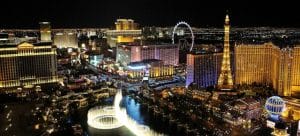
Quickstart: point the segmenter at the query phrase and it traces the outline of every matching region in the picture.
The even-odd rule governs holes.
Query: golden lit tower
[[[43,42],[50,42],[51,40],[51,27],[50,22],[40,22],[40,37],[41,35],[40,40]]]
[[[223,57],[221,71],[221,73],[218,79],[218,88],[222,90],[226,90],[234,88],[233,87],[233,83],[231,70],[230,65],[230,54],[229,37],[230,26],[229,21],[230,23],[229,17],[230,16],[226,15],[224,29],[224,42]]]

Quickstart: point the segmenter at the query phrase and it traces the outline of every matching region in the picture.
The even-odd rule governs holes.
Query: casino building
[[[263,44],[239,44],[235,46],[235,68],[236,66],[235,75],[235,84],[251,84],[255,82],[261,84],[272,85],[274,89],[278,91],[278,95],[283,96],[295,96],[299,97],[300,95],[300,46],[296,45],[293,47],[280,48],[272,43],[267,43]]]
[[[20,43],[16,41],[7,41],[0,44],[0,91],[14,91],[18,88],[31,88],[36,85],[52,83],[58,82],[57,69],[57,56],[56,47],[52,45],[50,23],[46,22],[40,23],[41,27],[40,32],[41,35],[40,40],[32,43],[29,41]]]
[[[0,50],[0,63],[1,61],[0,70],[0,89],[15,87],[21,87],[39,84],[58,82],[57,71],[57,67],[56,48],[52,46],[47,45],[43,45],[42,43],[34,45],[26,42],[18,45],[6,45],[8,46],[1,45]]]
[[[170,44],[165,44],[149,45],[145,45],[127,44],[117,45],[117,52],[116,61],[122,65],[123,66],[125,66],[132,62],[136,62],[145,60],[150,59],[155,59],[162,60],[164,64],[169,65],[178,65],[179,61],[179,49],[178,45]]]
[[[145,60],[137,62],[133,62],[128,65],[126,69],[126,71],[130,80],[134,81],[138,81],[142,79],[144,80],[153,79],[164,79],[168,78],[173,77],[174,73],[174,67],[171,65],[166,65],[162,62],[164,61],[153,59],[147,59],[149,60]]]

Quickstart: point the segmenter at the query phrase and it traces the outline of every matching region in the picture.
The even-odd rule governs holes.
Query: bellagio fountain
[[[89,110],[87,116],[88,120],[87,122],[89,126],[98,129],[115,129],[124,126],[129,129],[132,133],[138,136],[163,136],[164,134],[159,133],[153,130],[147,126],[140,124],[129,116],[127,113],[126,108],[121,108],[120,104],[123,98],[121,89],[119,89],[115,96],[113,106],[100,106],[92,108]]]

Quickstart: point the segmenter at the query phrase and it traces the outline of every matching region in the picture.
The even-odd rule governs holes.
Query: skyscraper
[[[76,33],[71,31],[61,31],[63,32],[59,32],[55,34],[53,39],[54,43],[52,43],[60,48],[78,48],[78,39]]]
[[[188,86],[192,83],[196,84],[198,88],[203,88],[217,85],[218,81],[218,78],[221,72],[221,67],[222,63],[223,53],[217,50],[214,46],[204,45],[200,51],[193,51],[188,53],[187,56],[187,64],[186,73],[187,71],[186,78],[186,86]],[[230,53],[231,58],[230,60],[231,68],[235,69],[234,68],[234,61],[233,52]]]
[[[141,47],[140,45],[130,44],[125,44],[121,45],[117,45],[116,61],[122,65],[123,66],[125,66],[131,62],[134,62],[141,61]]]
[[[292,61],[292,71],[291,76],[292,80],[291,85],[292,85],[291,90],[292,90],[292,94],[297,94],[295,95],[300,96],[300,45],[298,45],[294,47],[292,51],[292,56],[293,60]]]
[[[272,43],[266,43],[261,45],[257,44],[240,44],[235,46],[235,84],[249,84],[256,83],[261,84],[272,85],[274,89],[278,91],[278,95],[283,96],[300,96],[300,69],[299,71],[300,63],[300,50],[299,46],[292,47],[280,48],[276,46]]]
[[[209,52],[211,53],[203,52],[198,52],[200,53],[194,52],[190,52],[192,53],[187,54],[187,67],[186,86],[188,86],[192,83],[196,84],[198,88],[204,87],[213,86],[217,84],[218,76],[220,75],[221,69],[221,65],[223,53],[219,53]]]
[[[278,82],[279,82],[278,78],[280,62],[279,63],[280,53],[280,48],[275,46],[271,43],[266,43],[261,45],[257,44],[239,44],[235,46],[235,84],[251,84],[255,82],[259,84],[268,84],[272,85],[277,89]]]
[[[167,65],[178,65],[179,61],[179,46],[176,44],[158,44],[154,45],[149,45],[143,46],[141,53],[142,52],[141,58],[142,56],[142,60],[151,59],[156,59],[161,60]],[[154,58],[152,58],[153,56],[154,53]],[[154,50],[152,49],[153,47],[154,49]],[[150,53],[151,52],[153,53]]]
[[[51,37],[51,27],[50,22],[40,22],[40,41],[43,42],[48,42],[52,40]]]
[[[233,88],[233,83],[231,70],[230,63],[230,51],[229,38],[230,26],[229,21],[230,23],[229,17],[230,16],[226,15],[224,29],[224,42],[223,57],[221,71],[221,73],[218,79],[218,88],[222,90],[229,90]]]
[[[116,30],[122,32],[120,31],[127,32],[128,34],[126,34],[124,33],[117,36],[117,42],[119,43],[123,43],[134,42],[134,36],[129,34],[130,33],[129,32],[133,30],[137,30],[137,23],[133,22],[135,21],[131,19],[118,19],[116,23],[115,21],[116,29]]]
[[[117,62],[122,64],[124,66],[130,63],[131,62],[135,62],[144,60],[153,59],[162,60],[165,65],[178,65],[179,61],[179,50],[178,45],[170,44],[150,45],[140,45],[128,44],[124,44],[122,45],[118,45],[117,48],[117,54],[116,58]]]
[[[132,43],[141,38],[142,31],[140,30],[142,29],[138,29],[138,24],[133,21],[135,20],[129,19],[117,19],[117,21],[115,23],[115,30],[107,30],[106,32],[108,43],[111,47],[115,47],[117,44],[126,43]]]

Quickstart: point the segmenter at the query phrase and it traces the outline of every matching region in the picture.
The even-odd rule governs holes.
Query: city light
[[[181,21],[182,22],[178,22],[173,29],[172,34],[172,43],[175,44],[174,36],[175,34],[176,29],[177,31],[178,26],[183,25],[187,26],[189,30],[191,33],[192,43],[191,44],[190,51],[194,50],[193,49],[194,43],[194,34],[191,27],[190,26],[187,22]]]
[[[7,136],[39,135],[43,136],[50,135],[110,136],[123,135],[150,136],[198,136],[202,135],[217,136],[242,135],[265,136],[269,135],[280,136],[300,135],[300,21],[297,8],[293,8],[289,5],[298,5],[289,2],[280,2],[280,9],[272,5],[277,2],[266,3],[273,6],[259,6],[262,1],[253,1],[232,7],[227,10],[214,5],[224,3],[216,2],[199,7],[199,2],[192,0],[180,2],[152,0],[148,1],[139,0],[127,1],[118,0],[113,2],[104,1],[56,2],[21,2],[7,1],[1,9],[10,13],[1,15],[0,32],[0,102],[0,134]],[[281,4],[288,3],[288,7]]]

